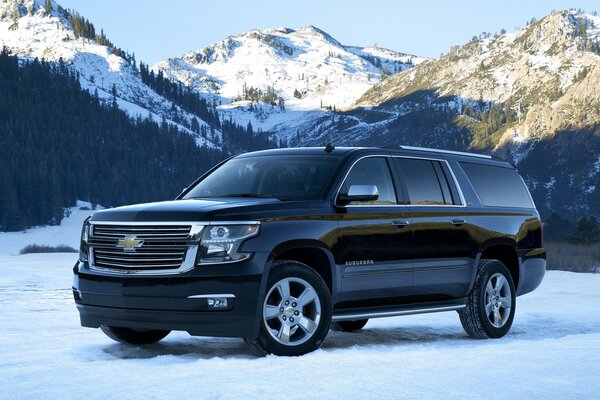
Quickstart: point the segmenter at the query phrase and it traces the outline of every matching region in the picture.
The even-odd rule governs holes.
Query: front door
[[[379,196],[376,201],[350,203],[339,211],[339,241],[335,249],[337,265],[341,265],[343,276],[341,302],[367,305],[370,299],[372,305],[378,305],[378,299],[385,299],[389,302],[409,296],[412,285],[411,255],[412,249],[412,233],[410,229],[411,220],[406,207],[398,206],[397,198],[399,194],[394,187],[391,170],[391,161],[384,157],[368,157],[360,160],[354,164],[341,188],[340,193],[347,193],[351,185],[377,185]]]

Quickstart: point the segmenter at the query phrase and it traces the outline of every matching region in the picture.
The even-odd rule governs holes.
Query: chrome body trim
[[[343,321],[374,318],[398,316],[430,313],[448,311],[455,311],[466,308],[466,305],[456,305],[454,306],[448,306],[425,308],[418,308],[402,310],[381,312],[375,312],[369,313],[369,312],[332,316],[332,321]]]
[[[200,294],[196,295],[191,295],[186,297],[190,299],[210,298],[226,298],[231,299],[237,297],[233,294]]]

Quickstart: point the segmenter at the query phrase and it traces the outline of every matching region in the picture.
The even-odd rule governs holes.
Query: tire
[[[335,321],[331,323],[330,329],[334,331],[351,332],[357,331],[362,329],[367,323],[369,319],[360,319],[362,320],[339,321]]]
[[[326,337],[331,323],[332,309],[331,295],[325,282],[316,272],[306,265],[295,261],[276,261],[269,276],[264,301],[261,308],[259,338],[245,338],[244,340],[253,351],[259,355],[272,354],[283,356],[297,356],[309,353],[319,348]]]
[[[466,308],[459,311],[460,321],[466,333],[471,337],[476,339],[497,338],[503,337],[511,328],[515,313],[516,305],[515,286],[511,275],[507,267],[499,260],[486,259],[480,262],[473,289],[468,297]]]
[[[108,337],[120,343],[136,345],[145,345],[155,343],[159,341],[168,335],[171,331],[159,330],[136,330],[128,328],[102,325],[100,328]]]

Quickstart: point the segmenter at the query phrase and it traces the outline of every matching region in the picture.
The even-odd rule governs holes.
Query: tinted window
[[[288,155],[284,156],[259,156],[235,158],[228,161],[202,180],[183,197],[187,199],[194,198],[241,196],[271,197],[294,200],[312,200],[322,198],[339,163],[340,158],[334,155],[319,156],[313,155]]]
[[[369,204],[396,204],[396,198],[393,183],[387,162],[385,158],[377,157],[369,157],[359,161],[353,166],[346,179],[340,192],[347,193],[351,185],[376,185],[378,190],[379,196],[377,201],[369,202]],[[355,201],[351,204],[357,204]]]
[[[528,191],[517,171],[513,169],[481,164],[467,163],[459,163],[462,167],[484,205],[489,206],[517,207],[528,208],[533,207]]]
[[[407,188],[410,204],[431,205],[446,204],[441,186],[433,162],[429,160],[425,160],[406,158],[395,158],[396,165]],[[449,197],[449,191],[444,177],[442,176],[444,187]],[[447,203],[451,203],[449,198]]]

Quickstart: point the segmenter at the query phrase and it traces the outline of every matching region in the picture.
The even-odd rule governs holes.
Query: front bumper
[[[88,265],[80,262],[75,265],[74,271],[73,292],[82,326],[96,328],[102,325],[125,327],[133,329],[155,329],[188,331],[191,335],[206,336],[239,337],[257,337],[260,320],[259,315],[266,282],[264,270],[268,267],[268,253],[258,252],[248,260],[238,263],[197,267],[185,273],[173,275],[124,275],[107,273],[90,269]],[[206,295],[225,295],[229,296],[226,308],[210,308]]]

